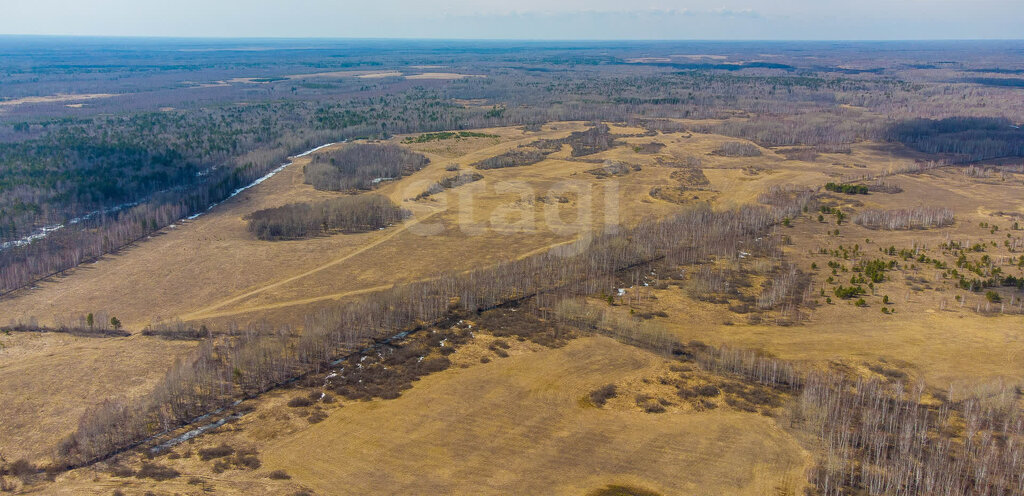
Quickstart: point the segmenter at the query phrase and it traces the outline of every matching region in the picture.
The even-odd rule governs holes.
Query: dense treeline
[[[316,189],[333,191],[370,190],[383,180],[397,179],[421,169],[429,163],[429,158],[393,144],[353,144],[336,151],[316,155],[311,163],[305,167],[305,181]]]
[[[142,439],[188,421],[198,415],[225,406],[235,398],[257,394],[305,373],[322,369],[341,354],[362,344],[365,340],[388,336],[442,320],[453,312],[475,312],[533,296],[541,307],[567,294],[593,294],[613,287],[615,272],[660,260],[670,263],[692,262],[712,255],[735,256],[740,245],[783,216],[798,213],[803,206],[795,204],[784,209],[748,208],[720,213],[700,207],[662,221],[645,223],[617,234],[603,234],[527,258],[467,273],[447,273],[433,280],[406,285],[308,315],[301,335],[295,340],[290,332],[250,331],[221,342],[205,341],[193,359],[178,363],[153,392],[134,401],[110,400],[84,415],[77,431],[60,446],[61,462],[69,466],[83,464],[128,447]]]
[[[299,239],[334,232],[352,233],[365,232],[386,227],[405,218],[409,213],[384,196],[373,194],[366,194],[336,198],[314,203],[297,203],[257,211],[247,216],[249,231],[263,240]]]
[[[1001,157],[1024,157],[1024,130],[1007,119],[1001,118],[981,118],[955,117],[937,120],[929,119],[914,119],[896,123],[886,130],[886,135],[889,140],[900,142],[922,152],[936,154],[950,154],[956,156],[955,160],[962,162],[969,162]]]
[[[950,398],[941,398],[938,405],[922,402],[923,384],[907,390],[901,382],[890,384],[874,379],[854,378],[821,374],[810,374],[797,401],[794,415],[797,425],[819,437],[824,454],[810,478],[824,496],[837,496],[861,492],[871,495],[896,494],[965,495],[1008,495],[1024,493],[1024,418],[1016,404],[1017,393],[1006,388],[989,397],[971,397],[955,402]]]
[[[0,181],[0,242],[27,236],[39,225],[64,223],[73,218],[145,200],[157,192],[213,186],[236,168],[243,174],[250,169],[265,169],[284,159],[278,148],[306,144],[290,138],[290,116],[308,111],[300,105],[279,103],[232,107],[205,108],[189,112],[155,112],[121,116],[102,116],[92,119],[46,122],[28,139],[0,144],[0,162],[5,166]]]
[[[858,194],[869,194],[869,186],[860,184],[846,184],[831,182],[825,183],[825,189],[828,191],[842,193],[851,195]]]

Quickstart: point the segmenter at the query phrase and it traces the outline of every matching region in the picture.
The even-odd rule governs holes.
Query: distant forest
[[[965,163],[995,158],[1012,157],[1024,157],[1024,131],[1008,119],[996,118],[948,118],[939,120],[925,119],[914,119],[901,122],[892,126],[888,131],[888,136],[919,151],[932,154],[949,154],[954,156],[957,162]]]
[[[868,42],[839,49],[828,44],[740,43],[555,44],[528,48],[499,43],[483,48],[470,43],[394,42],[311,42],[315,47],[255,41],[288,51],[194,50],[193,42],[166,41],[126,51],[100,43],[70,47],[43,40],[0,40],[0,259],[0,295],[117,250],[186,217],[197,214],[285,162],[288,156],[326,143],[355,138],[387,138],[396,134],[412,134],[410,142],[437,140],[448,135],[424,133],[504,126],[535,126],[557,120],[618,122],[641,127],[648,133],[688,131],[716,133],[751,140],[764,147],[803,145],[820,152],[843,152],[860,139],[892,141],[957,162],[1024,156],[1020,126],[1024,103],[1013,86],[964,83],[999,66],[1001,71],[1020,71],[1012,49],[999,45],[920,47],[894,52]],[[306,171],[309,182],[324,190],[368,190],[379,180],[414,172],[426,162],[393,148],[346,150],[314,162]],[[535,163],[568,143],[577,157],[607,148],[617,138],[598,125],[569,139],[535,143],[477,165],[483,169]],[[316,76],[353,70],[389,70],[415,75],[418,65],[440,63],[450,72],[483,76],[450,80]],[[682,53],[715,54],[716,62],[638,62],[634,58]],[[80,105],[57,101],[18,103],[19,98],[60,94],[98,94]],[[851,69],[842,64],[852,57],[876,61],[876,68]],[[771,63],[758,62],[766,52],[774,56]],[[729,149],[721,153],[755,153]]]

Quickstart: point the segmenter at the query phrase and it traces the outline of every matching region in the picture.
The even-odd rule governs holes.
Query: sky
[[[347,38],[521,39],[594,39],[605,40],[628,39],[883,40],[924,39],[1024,39],[1024,0],[519,0],[513,1],[425,0],[0,0],[0,34],[88,35],[111,36]]]

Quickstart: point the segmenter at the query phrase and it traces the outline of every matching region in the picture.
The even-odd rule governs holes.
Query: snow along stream
[[[94,211],[72,219],[63,224],[57,224],[41,227],[31,234],[22,238],[0,243],[0,251],[14,247],[27,245],[37,240],[45,238],[54,232],[58,231],[69,225],[73,225],[90,219],[98,215],[113,213],[121,210],[139,205],[142,201],[134,201]],[[225,199],[211,205],[207,209],[188,217],[189,220],[195,219],[221,203],[254,186],[263,182],[294,163],[293,159],[306,156],[327,147],[339,142],[332,142],[311,149],[294,156],[290,157],[289,161],[249,184],[235,190]]]

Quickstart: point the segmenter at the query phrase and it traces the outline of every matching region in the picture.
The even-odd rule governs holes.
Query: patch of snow
[[[293,159],[289,161],[273,170],[249,184],[233,191],[228,197],[221,201],[209,206],[206,210],[197,213],[186,218],[189,220],[193,220],[208,212],[225,201],[234,197],[240,193],[261,183],[272,177],[294,163]],[[292,157],[291,159],[303,157],[337,143],[329,143],[306,151]]]

